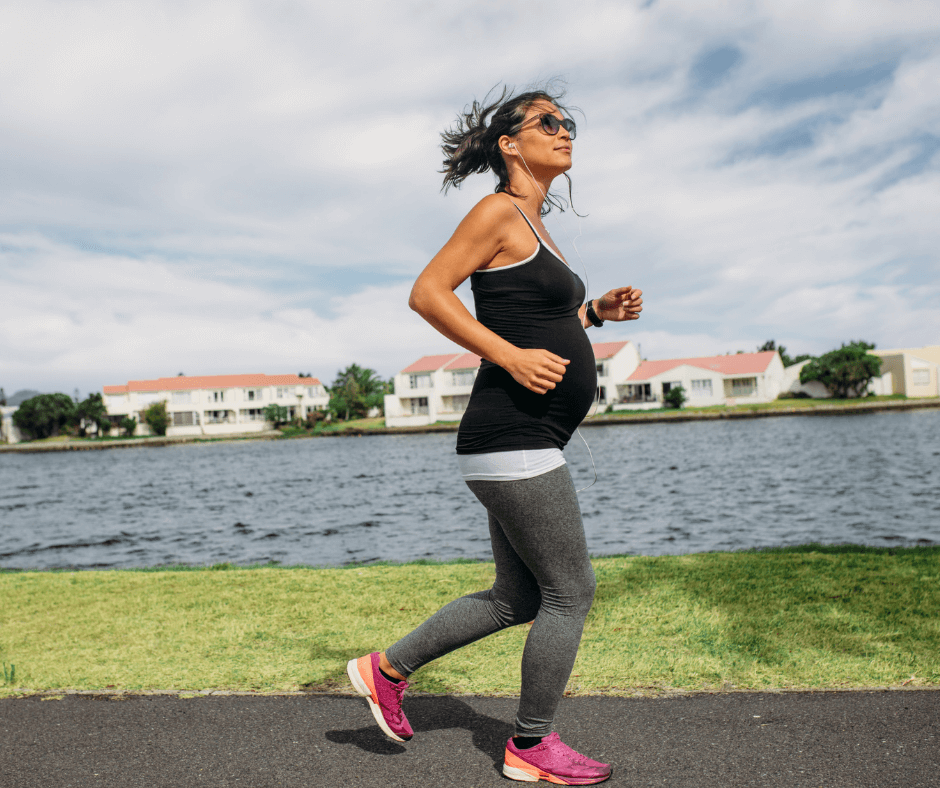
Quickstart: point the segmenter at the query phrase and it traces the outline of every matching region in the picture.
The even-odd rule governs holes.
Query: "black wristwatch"
[[[597,327],[601,327],[605,322],[601,319],[600,319],[595,310],[593,304],[593,300],[588,300],[586,307],[586,314],[591,324]]]

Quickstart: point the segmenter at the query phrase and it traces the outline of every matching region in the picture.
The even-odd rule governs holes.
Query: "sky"
[[[645,290],[642,320],[592,329],[592,341],[633,340],[649,360],[753,350],[770,338],[795,353],[818,354],[858,338],[888,348],[940,343],[940,7],[935,0],[632,0],[628,2],[323,2],[162,0],[147,2],[8,0],[0,6],[0,384],[8,395],[20,389],[86,393],[131,380],[177,375],[310,372],[327,384],[351,362],[390,376],[421,356],[457,349],[406,306],[412,282],[475,202],[494,189],[490,173],[442,195],[440,135],[464,106],[499,84],[522,88],[552,78],[563,79],[578,128],[572,175],[577,216],[552,212],[546,224],[577,274],[585,267],[592,297],[624,284]],[[466,283],[457,293],[470,304]]]

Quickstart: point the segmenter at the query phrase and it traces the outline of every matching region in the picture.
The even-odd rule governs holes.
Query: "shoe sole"
[[[544,772],[536,767],[531,767],[535,772],[530,772],[517,767],[504,763],[502,772],[504,776],[517,781],[533,782],[537,782],[541,779],[553,784],[570,785],[586,785],[595,784],[606,781],[610,778],[610,774],[598,779],[592,778],[564,778]]]
[[[347,664],[347,674],[353,687],[358,694],[366,699],[370,709],[376,721],[385,734],[394,740],[400,742],[404,742],[408,741],[392,731],[385,719],[380,707],[373,699],[371,691],[363,679],[358,669],[357,659],[352,659]]]

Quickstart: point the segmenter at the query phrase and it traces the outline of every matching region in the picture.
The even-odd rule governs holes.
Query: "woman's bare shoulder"
[[[517,212],[511,199],[502,193],[488,195],[480,200],[467,215],[464,221],[475,227],[484,228],[490,230],[494,227],[502,226],[508,221],[512,219]]]

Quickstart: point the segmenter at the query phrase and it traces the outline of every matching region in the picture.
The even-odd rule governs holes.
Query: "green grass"
[[[0,695],[45,690],[317,690],[345,689],[344,665],[349,658],[387,646],[456,596],[490,586],[494,565],[485,562],[425,563],[337,568],[218,567],[117,571],[0,572],[0,662],[16,665],[15,683],[0,684]],[[940,548],[888,549],[814,546],[776,550],[660,557],[613,557],[594,560],[598,589],[568,690],[575,694],[748,689],[940,685]],[[435,693],[517,694],[519,663],[528,624],[489,637],[426,666],[414,676],[414,690]]]

